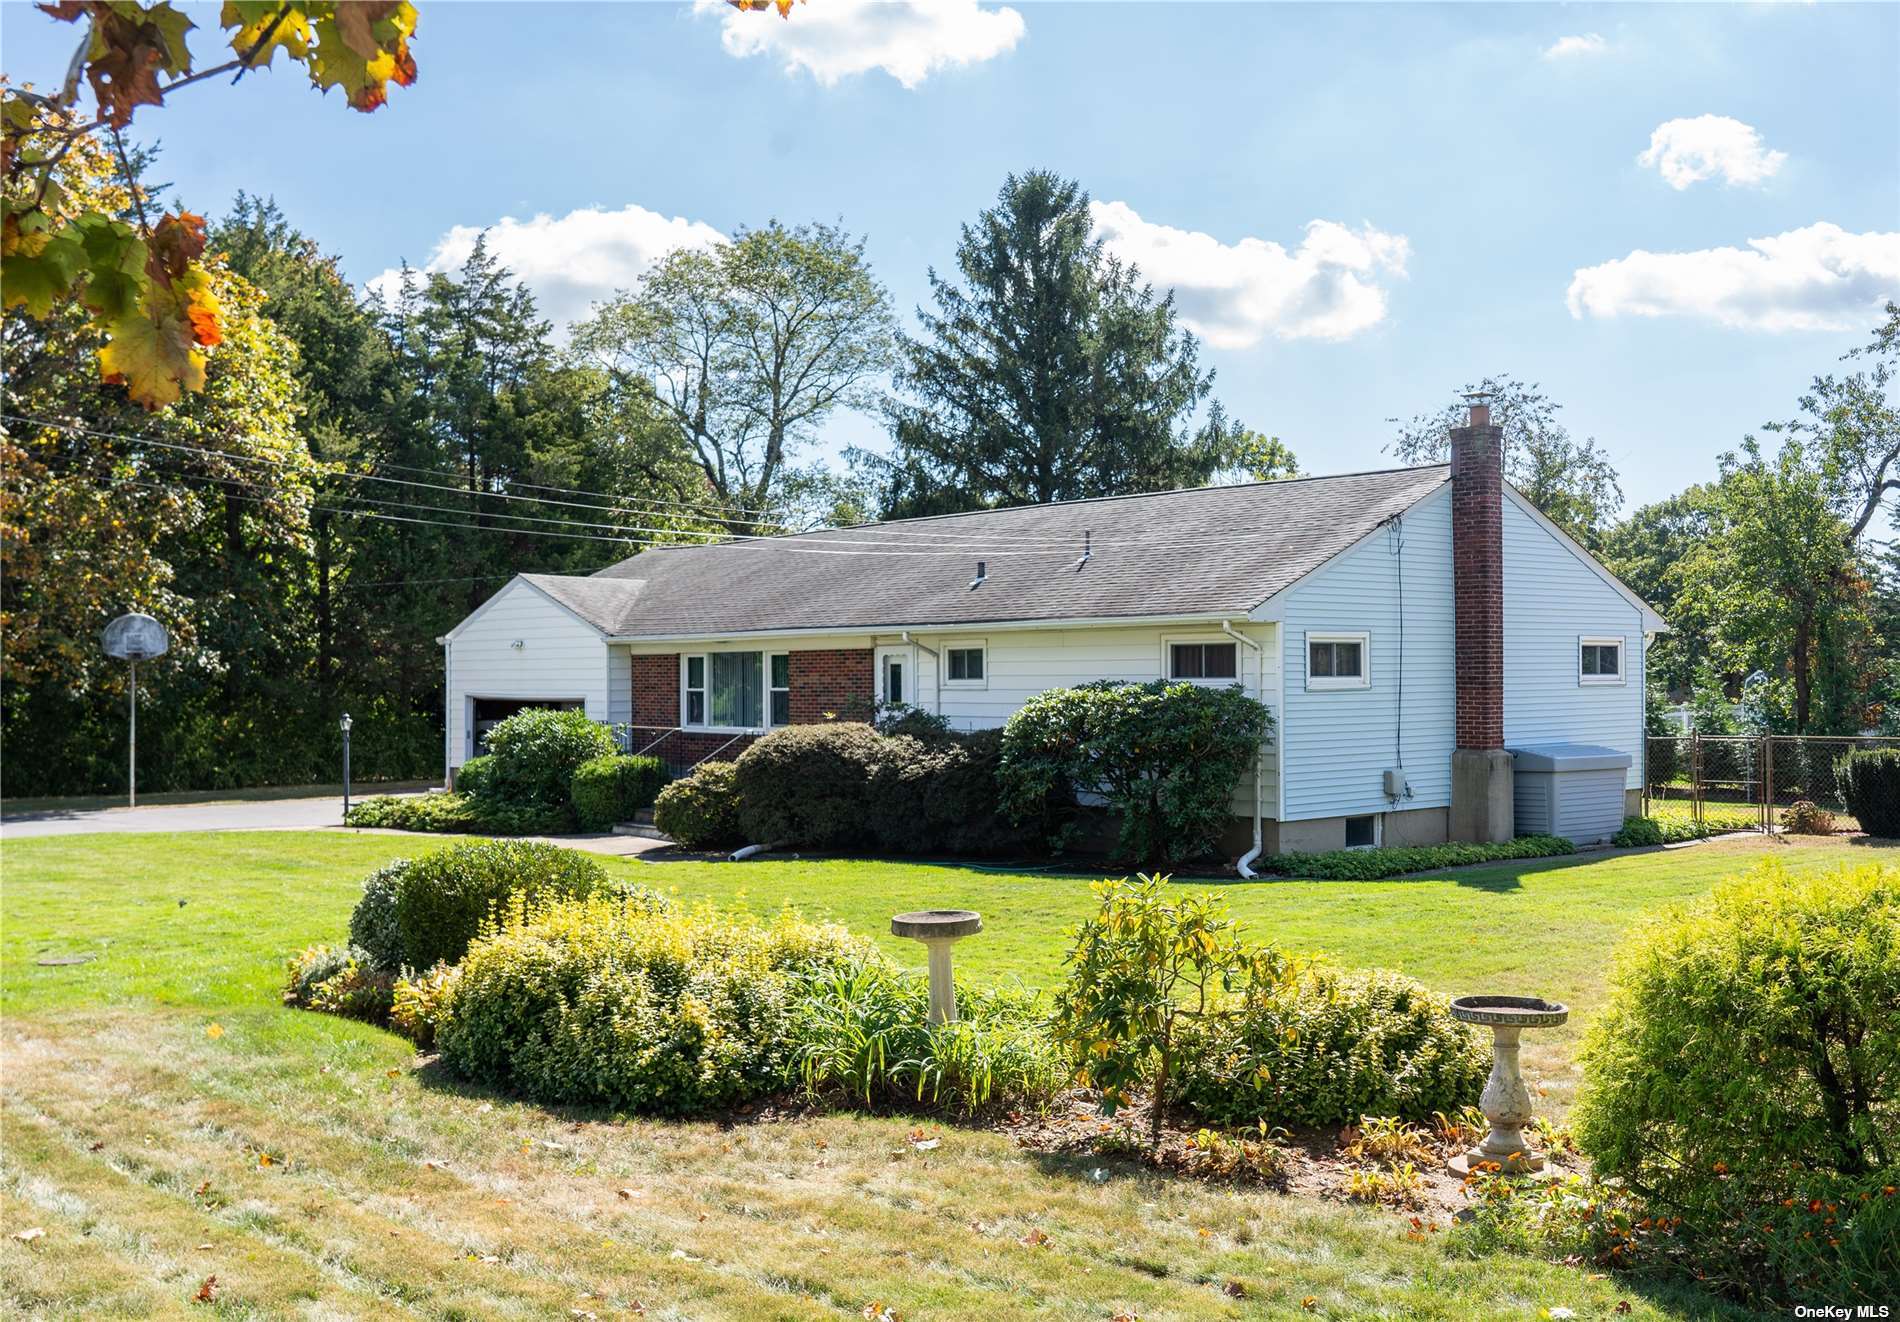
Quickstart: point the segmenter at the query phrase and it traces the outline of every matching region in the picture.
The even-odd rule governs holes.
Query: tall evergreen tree
[[[1178,326],[1172,294],[1160,295],[1092,236],[1088,194],[1051,172],[1035,171],[1006,179],[995,205],[962,229],[955,280],[929,272],[935,311],[919,310],[922,335],[901,340],[897,398],[889,406],[895,449],[889,460],[855,453],[882,487],[887,517],[1101,496],[1204,484],[1233,462],[1240,429],[1218,418],[1196,430],[1191,419],[1210,389],[1214,373],[1200,370],[1196,337]]]

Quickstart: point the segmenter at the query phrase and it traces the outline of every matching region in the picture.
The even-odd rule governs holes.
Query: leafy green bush
[[[394,979],[390,974],[373,968],[366,953],[354,947],[338,948],[320,945],[307,948],[289,959],[283,1001],[289,1005],[380,1023],[387,1020],[391,1003]]]
[[[491,799],[478,799],[457,791],[398,797],[380,796],[353,804],[344,821],[350,826],[455,834],[529,835],[566,833],[574,824],[568,810],[504,804]]]
[[[654,805],[654,823],[657,829],[687,849],[726,850],[747,843],[740,823],[735,764],[728,762],[703,762],[685,777],[667,784],[657,795]]]
[[[1900,748],[1855,749],[1838,760],[1835,767],[1838,791],[1850,814],[1855,817],[1864,832],[1882,838],[1900,838]]]
[[[409,1038],[423,1051],[431,1048],[451,990],[460,975],[460,965],[439,964],[424,973],[396,978],[388,1019],[391,1028]]]
[[[1341,850],[1315,854],[1288,853],[1264,857],[1253,865],[1259,874],[1320,880],[1371,880],[1485,862],[1562,856],[1575,853],[1575,845],[1565,837],[1527,836],[1500,843],[1451,843],[1436,845]]]
[[[783,1087],[794,1042],[790,1032],[796,988],[856,968],[873,956],[870,946],[837,927],[816,925],[785,913],[768,922],[708,909],[664,913],[598,896],[533,909],[470,946],[437,1021],[437,1041],[445,1063],[463,1077],[511,1088],[541,1102],[604,1105],[641,1113],[687,1115],[731,1106]]]
[[[493,766],[486,774],[482,797],[503,806],[540,809],[568,817],[572,773],[585,762],[616,752],[611,733],[578,710],[526,709],[497,723],[487,734],[486,746]]]
[[[878,707],[873,723],[879,733],[894,736],[908,736],[928,743],[946,740],[954,735],[948,718],[920,707],[903,703],[884,703]]]
[[[386,866],[369,879],[351,919],[351,932],[366,939],[365,954],[375,968],[392,974],[402,969],[427,969],[440,962],[457,962],[482,926],[511,898],[535,899],[586,896],[609,887],[606,875],[595,860],[577,851],[538,842],[484,841],[463,844]]]
[[[939,853],[990,855],[1021,849],[1030,842],[1030,834],[1003,816],[997,772],[1001,761],[1002,731],[984,730],[966,734],[950,733],[934,739],[887,737],[872,767],[865,819],[869,834],[881,849],[912,855]]]
[[[1044,818],[1052,795],[1069,804],[1077,792],[1101,793],[1119,819],[1118,851],[1122,857],[1140,864],[1163,866],[1210,853],[1231,821],[1234,790],[1253,768],[1261,742],[1273,729],[1270,712],[1236,686],[1216,688],[1185,682],[1158,681],[1142,684],[1105,680],[1039,694],[1017,711],[1005,725],[1000,768],[1002,799],[1013,820],[1031,822]],[[1066,837],[1060,830],[1052,841],[1060,846]]]
[[[1663,824],[1655,819],[1637,816],[1625,817],[1622,827],[1612,836],[1612,844],[1622,848],[1659,846],[1670,840]]]
[[[454,784],[455,791],[475,799],[489,799],[494,797],[494,776],[495,762],[491,755],[484,754],[469,759],[457,771]]]
[[[669,778],[665,765],[654,757],[613,754],[588,760],[575,769],[571,780],[570,797],[575,815],[583,831],[604,831],[650,807]]]
[[[1681,1218],[1694,1270],[1719,1285],[1776,1300],[1873,1301],[1900,1276],[1900,1205],[1892,1196],[1900,1153],[1900,871],[1874,863],[1797,877],[1766,860],[1743,877],[1727,880],[1702,902],[1652,919],[1623,944],[1616,961],[1609,1004],[1590,1027],[1582,1055],[1586,1076],[1572,1120],[1577,1141],[1603,1176],[1619,1179],[1655,1214]]]
[[[737,761],[735,782],[741,828],[752,841],[821,848],[844,848],[868,843],[867,816],[871,778],[883,756],[917,757],[924,746],[904,736],[885,738],[868,724],[840,722],[826,724],[788,726],[771,732],[746,749]]]
[[[859,1104],[939,1107],[967,1115],[992,1107],[1042,1107],[1070,1082],[1071,1070],[1049,1034],[1045,1018],[1033,997],[1010,991],[958,989],[959,1020],[935,1027],[928,1023],[928,979],[875,959],[825,978],[809,980],[794,994],[789,1072],[811,1095],[846,1098]]]
[[[1836,827],[1834,814],[1810,800],[1802,799],[1791,803],[1781,814],[1781,824],[1785,832],[1806,835],[1832,835]]]
[[[1168,890],[1164,876],[1097,882],[1098,913],[1073,928],[1067,979],[1055,997],[1055,1037],[1076,1062],[1081,1079],[1101,1090],[1102,1108],[1109,1115],[1130,1101],[1133,1089],[1145,1084],[1151,1089],[1149,1144],[1157,1147],[1170,1098],[1169,1086],[1182,1061],[1182,1043],[1191,1026],[1267,995],[1287,976],[1287,964],[1270,948],[1242,940],[1238,923],[1212,893],[1181,894]]]
[[[344,969],[355,952],[350,948],[340,948],[327,945],[312,945],[289,958],[283,1000],[286,1005],[307,1008],[311,1003],[318,986]]]
[[[1194,1024],[1182,1046],[1181,1097],[1184,1103],[1214,1123],[1318,1127],[1358,1123],[1362,1116],[1393,1116],[1419,1123],[1477,1101],[1490,1069],[1490,1054],[1479,1032],[1451,1018],[1447,1001],[1410,977],[1386,970],[1348,972],[1322,965],[1308,968],[1234,1015]]]

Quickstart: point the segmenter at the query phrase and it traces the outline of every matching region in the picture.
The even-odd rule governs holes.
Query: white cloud
[[[1092,203],[1095,232],[1115,255],[1134,263],[1157,288],[1173,288],[1183,321],[1216,348],[1247,348],[1270,333],[1282,339],[1344,340],[1381,322],[1388,304],[1380,276],[1404,276],[1410,246],[1403,236],[1387,234],[1366,225],[1356,230],[1331,220],[1311,220],[1298,247],[1290,251],[1278,243],[1249,236],[1227,245],[1208,234],[1146,222],[1124,202]]]
[[[527,220],[505,217],[486,228],[489,252],[532,289],[541,312],[561,328],[587,315],[591,304],[633,284],[658,258],[678,247],[700,247],[722,242],[725,236],[708,224],[679,217],[668,218],[631,203],[620,210],[579,209],[557,218],[544,213]],[[443,235],[420,270],[453,274],[462,268],[484,228],[459,224]],[[368,283],[372,293],[394,294],[401,272],[391,268]]]
[[[772,10],[740,12],[720,0],[695,0],[698,13],[721,13],[722,44],[729,55],[742,58],[762,54],[779,59],[788,75],[805,69],[823,86],[833,86],[844,78],[880,69],[911,90],[942,68],[983,62],[1012,50],[1026,32],[1022,14],[1009,7],[986,8],[977,0],[815,0],[797,5],[783,20]]]
[[[1602,54],[1608,50],[1608,43],[1599,33],[1588,33],[1563,36],[1541,52],[1545,60],[1554,60]]]
[[[1576,271],[1566,299],[1573,317],[1687,316],[1735,327],[1765,331],[1851,329],[1862,326],[1885,298],[1900,296],[1900,232],[1852,234],[1831,223],[1819,223],[1770,237],[1749,240],[1747,249],[1732,247],[1673,253],[1632,252],[1630,256]]]
[[[1657,167],[1664,180],[1677,190],[1687,189],[1694,183],[1720,175],[1729,185],[1760,184],[1776,173],[1787,159],[1787,153],[1767,148],[1758,130],[1731,117],[1706,114],[1693,118],[1679,118],[1662,123],[1652,134],[1650,146],[1637,157],[1639,165]]]

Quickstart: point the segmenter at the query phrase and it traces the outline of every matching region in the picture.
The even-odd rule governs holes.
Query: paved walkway
[[[88,811],[56,810],[23,813],[0,818],[0,840],[99,833],[146,833],[204,831],[255,831],[329,829],[340,831],[357,831],[341,826],[342,800],[340,795],[307,798],[114,808]],[[606,834],[553,838],[553,842],[601,854],[629,856],[662,847],[667,842]],[[412,835],[405,832],[374,833]]]

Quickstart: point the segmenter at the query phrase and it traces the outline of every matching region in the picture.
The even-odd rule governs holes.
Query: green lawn
[[[7,842],[0,857],[0,1008],[5,1140],[0,1166],[0,1298],[10,1315],[80,1317],[133,1315],[527,1317],[580,1315],[690,1317],[855,1317],[876,1301],[906,1317],[1197,1318],[1263,1316],[1533,1317],[1547,1306],[1607,1317],[1625,1299],[1639,1317],[1717,1312],[1708,1302],[1518,1256],[1466,1261],[1395,1217],[1298,1197],[1233,1191],[1023,1153],[993,1133],[950,1130],[925,1154],[905,1143],[914,1119],[832,1116],[730,1127],[568,1115],[459,1089],[390,1033],[278,1005],[283,955],[309,942],[340,940],[361,875],[392,856],[440,846],[438,840],[323,832],[81,837]],[[1765,850],[1811,868],[1865,855],[1847,844],[1800,847],[1763,842],[1592,860],[1545,861],[1383,883],[1256,882],[1222,888],[1258,935],[1354,963],[1401,967],[1447,992],[1496,989],[1564,998],[1587,1020],[1617,937],[1644,911],[1698,893]],[[968,975],[1045,984],[1058,975],[1063,929],[1091,904],[1084,878],[862,861],[651,864],[607,860],[668,892],[767,909],[789,902],[876,936],[903,960],[919,952],[883,935],[892,911],[953,904],[983,910],[987,932],[958,948]],[[1553,1111],[1567,1102],[1576,1024],[1526,1051]],[[94,954],[85,964],[41,966],[43,956]],[[214,1308],[189,1302],[215,1273]],[[1051,1237],[1045,1248],[1019,1242],[1034,1228]]]

